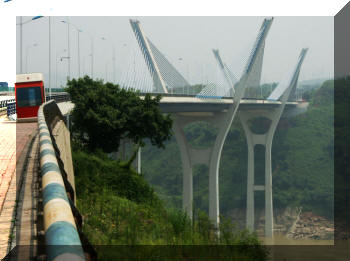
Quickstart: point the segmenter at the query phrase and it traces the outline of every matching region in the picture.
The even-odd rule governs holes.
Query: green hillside
[[[192,223],[184,212],[178,209],[165,207],[163,203],[157,196],[141,175],[130,169],[125,167],[121,162],[111,159],[105,154],[101,152],[90,153],[73,146],[73,158],[76,182],[77,206],[84,219],[83,231],[89,240],[96,248],[99,260],[211,260],[218,258],[222,260],[267,260],[267,249],[261,246],[256,236],[245,231],[239,231],[230,220],[223,219],[220,228],[220,239],[217,235],[214,228],[206,214],[197,210]],[[222,248],[213,248],[208,252],[208,245],[222,245]],[[133,246],[133,252],[128,246]],[[174,247],[163,247],[169,245]],[[185,245],[189,247],[179,247]]]

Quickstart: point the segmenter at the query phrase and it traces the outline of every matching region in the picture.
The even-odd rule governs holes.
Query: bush
[[[102,187],[113,191],[114,194],[136,202],[146,202],[150,204],[156,204],[158,200],[153,190],[140,175],[133,170],[128,168],[121,167],[119,162],[109,159],[107,155],[100,151],[89,154],[79,150],[72,153],[74,165],[76,182],[77,194],[91,194],[100,192]]]

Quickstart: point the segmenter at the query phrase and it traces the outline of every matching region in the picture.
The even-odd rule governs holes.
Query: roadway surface
[[[15,166],[24,150],[26,145],[31,138],[33,133],[37,130],[37,123],[24,123],[18,124],[15,122],[7,121],[6,117],[1,117],[0,120],[0,259],[2,259],[7,253],[11,239],[12,232],[11,232],[14,215],[14,211],[16,199],[16,193],[17,189],[16,182],[16,168],[20,167],[19,165]]]

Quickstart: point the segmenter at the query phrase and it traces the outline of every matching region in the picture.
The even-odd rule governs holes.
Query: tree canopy
[[[146,94],[142,100],[137,92],[121,88],[117,85],[107,82],[106,84],[101,80],[94,80],[86,76],[83,78],[68,80],[66,91],[71,95],[71,100],[75,105],[72,114],[72,127],[75,137],[85,146],[92,151],[100,149],[108,153],[118,150],[121,139],[127,138],[139,146],[144,146],[144,139],[148,138],[152,145],[163,148],[164,146],[163,142],[171,138],[171,134],[172,120],[169,115],[162,114],[159,107],[161,96],[159,95],[153,98],[150,94]]]

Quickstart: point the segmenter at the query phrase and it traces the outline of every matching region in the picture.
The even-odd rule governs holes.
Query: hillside
[[[123,163],[112,159],[102,152],[91,153],[82,150],[75,145],[73,149],[74,168],[76,180],[77,206],[84,219],[83,232],[97,251],[99,260],[190,260],[211,260],[215,258],[235,260],[267,260],[267,250],[261,246],[255,235],[247,232],[238,230],[230,220],[222,220],[220,227],[221,238],[217,237],[214,229],[207,215],[200,211],[196,211],[195,216],[192,223],[184,212],[178,209],[165,207],[163,203],[140,175],[131,169],[123,167]],[[208,252],[208,245],[231,245],[231,247],[214,248]],[[184,248],[183,244],[189,246]],[[134,250],[130,251],[132,246]]]

